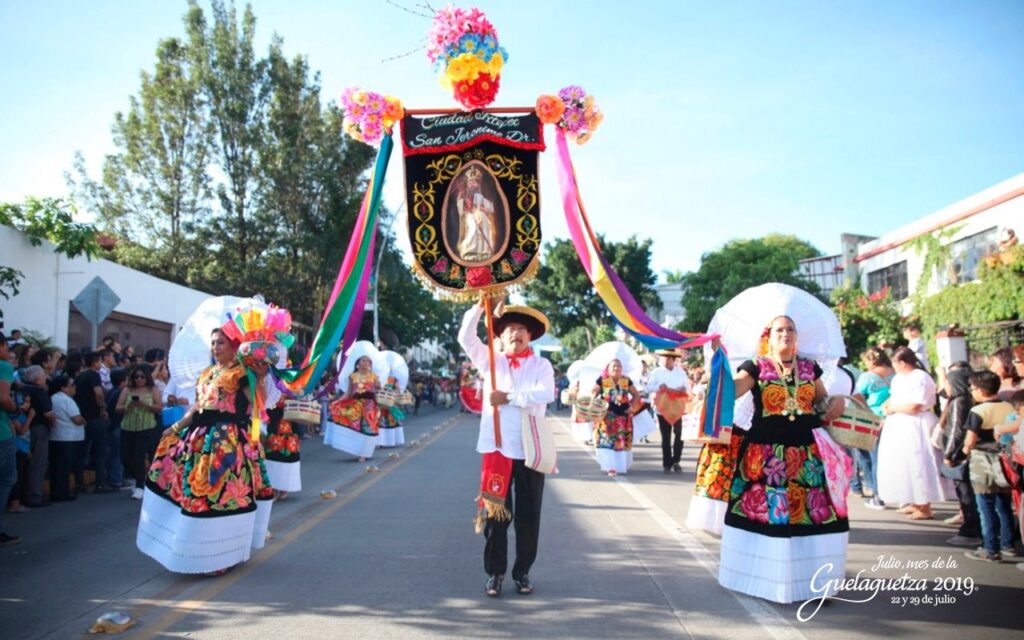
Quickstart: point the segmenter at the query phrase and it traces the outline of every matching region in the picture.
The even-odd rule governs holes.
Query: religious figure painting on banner
[[[442,207],[445,215],[445,239],[456,261],[468,266],[485,264],[504,251],[507,238],[508,207],[504,194],[498,187],[497,180],[484,163],[477,160],[467,163],[453,180],[454,188],[448,191],[448,202]]]

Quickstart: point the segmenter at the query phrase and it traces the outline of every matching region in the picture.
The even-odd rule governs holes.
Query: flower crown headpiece
[[[220,329],[231,340],[239,343],[237,358],[248,367],[261,363],[274,366],[280,361],[281,349],[287,350],[294,343],[294,336],[290,333],[292,320],[289,310],[270,305],[267,309],[257,307],[239,308]]]
[[[761,334],[758,347],[758,356],[767,356],[770,350],[769,341],[771,326],[769,325],[764,328]]]

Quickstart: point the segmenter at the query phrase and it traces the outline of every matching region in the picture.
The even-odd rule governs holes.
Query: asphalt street
[[[0,550],[0,639],[79,638],[104,611],[125,611],[138,622],[124,638],[746,638],[757,637],[844,640],[864,637],[1001,639],[1024,636],[1024,573],[1011,564],[973,563],[943,541],[955,531],[940,521],[908,522],[891,510],[875,512],[853,503],[847,578],[862,577],[839,595],[846,599],[823,607],[773,604],[725,591],[716,583],[718,539],[683,527],[699,448],[687,444],[682,474],[662,475],[658,438],[635,447],[635,463],[629,474],[612,480],[601,473],[590,451],[569,438],[564,414],[553,416],[559,450],[559,473],[548,477],[545,491],[539,557],[530,575],[537,592],[522,597],[509,588],[496,600],[483,594],[482,538],[473,533],[472,521],[479,478],[479,457],[474,451],[478,420],[457,411],[427,408],[406,423],[408,447],[379,451],[365,465],[312,439],[303,442],[303,491],[275,504],[271,522],[272,539],[245,564],[217,578],[170,574],[134,548],[139,503],[125,493],[81,496],[76,502],[8,517],[6,528],[25,537],[24,544]],[[939,519],[954,513],[952,502],[936,506]],[[332,501],[319,497],[324,488],[338,492]]]

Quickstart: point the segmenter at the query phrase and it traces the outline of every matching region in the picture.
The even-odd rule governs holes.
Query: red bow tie
[[[533,356],[532,348],[528,348],[520,352],[512,354],[506,354],[507,360],[508,358],[510,368],[515,369],[520,368],[520,360]]]

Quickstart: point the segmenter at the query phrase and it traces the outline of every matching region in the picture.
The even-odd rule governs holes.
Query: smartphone
[[[138,402],[140,401],[140,396],[135,395],[131,396],[131,397],[133,401]]]

